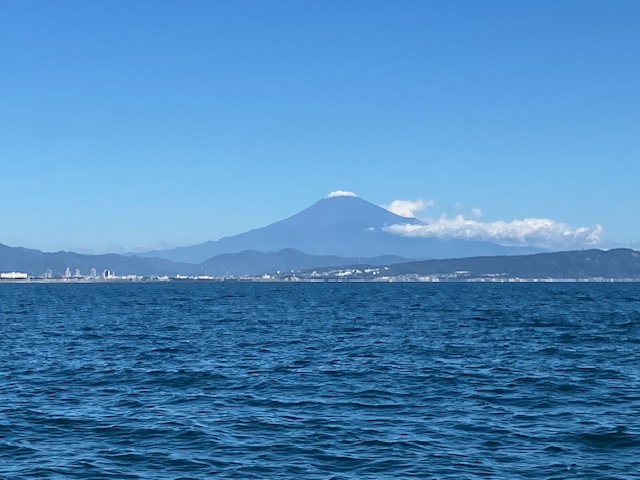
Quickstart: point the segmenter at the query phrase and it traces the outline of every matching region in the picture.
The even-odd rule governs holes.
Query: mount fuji
[[[415,259],[451,258],[486,255],[505,255],[534,253],[539,251],[532,248],[518,247],[508,247],[482,241],[451,239],[404,237],[384,230],[387,226],[399,224],[424,224],[416,218],[402,217],[369,202],[350,192],[333,192],[297,214],[267,226],[236,235],[191,246],[148,252],[136,255],[146,257],[158,257],[176,262],[191,263],[200,263],[217,255],[252,250],[265,253],[288,249],[294,249],[313,255],[334,255],[348,257],[373,257],[391,255]]]

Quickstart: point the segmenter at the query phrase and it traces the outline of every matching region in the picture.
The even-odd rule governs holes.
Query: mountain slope
[[[347,257],[374,257],[384,255],[394,255],[411,258],[441,258],[480,255],[530,253],[536,250],[501,246],[486,242],[463,240],[445,240],[433,238],[412,238],[400,236],[384,231],[383,227],[395,224],[422,224],[418,219],[398,216],[357,196],[336,196],[324,198],[297,214],[273,224],[237,235],[188,247],[181,247],[169,250],[148,252],[139,256],[158,257],[178,262],[199,263],[216,255],[251,250],[263,252],[276,251],[291,248],[315,255],[335,255]]]

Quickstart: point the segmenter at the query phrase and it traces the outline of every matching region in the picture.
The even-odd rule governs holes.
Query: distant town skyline
[[[353,192],[377,205],[427,221],[427,227],[400,234],[478,236],[499,241],[528,232],[544,232],[554,243],[576,234],[594,246],[640,246],[640,223],[635,209],[640,203],[640,92],[640,32],[640,3],[633,1],[431,2],[332,1],[322,2],[194,1],[184,5],[161,1],[103,2],[61,1],[49,3],[7,2],[3,5],[2,52],[0,128],[0,243],[52,251],[63,249],[89,253],[139,251],[194,244],[255,229],[293,215],[333,191]]]

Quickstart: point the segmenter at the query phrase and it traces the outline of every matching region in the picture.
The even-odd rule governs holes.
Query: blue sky
[[[334,189],[352,190],[373,203],[387,205],[397,199],[434,203],[415,215],[432,220],[462,217],[491,225],[527,218],[549,219],[574,229],[602,227],[602,244],[635,244],[640,238],[640,88],[640,2],[632,1],[295,1],[85,2],[4,1],[0,24],[0,189],[0,243],[50,250],[115,251],[192,244],[260,227],[298,212]]]

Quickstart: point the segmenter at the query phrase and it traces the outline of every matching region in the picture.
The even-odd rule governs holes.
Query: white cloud
[[[423,211],[423,210],[434,205],[433,200],[426,200],[419,199],[415,200],[394,200],[389,205],[385,205],[382,207],[393,213],[405,217],[414,217],[415,212]]]
[[[476,217],[482,217],[483,213],[481,209],[476,207],[471,209],[471,214]]]
[[[452,218],[446,216],[433,220],[426,220],[424,225],[400,224],[385,227],[384,230],[399,235],[413,237],[431,237],[447,239],[464,239],[489,241],[503,245],[514,246],[531,246],[548,249],[567,248],[581,248],[585,246],[593,246],[599,243],[603,229],[601,225],[573,228],[564,223],[545,218],[529,218],[506,221],[483,222],[475,219],[467,219],[462,215],[458,215]]]
[[[336,191],[330,192],[329,194],[324,197],[326,198],[330,198],[341,197],[345,196],[348,197],[356,197],[358,196],[355,192],[338,190]]]

